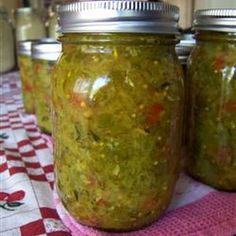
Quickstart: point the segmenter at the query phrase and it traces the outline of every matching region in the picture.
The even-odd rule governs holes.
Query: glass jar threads
[[[37,99],[35,99],[35,107],[38,124],[42,131],[46,133],[51,133],[51,101],[51,75],[55,64],[60,54],[61,50],[61,45],[56,41],[49,39],[43,39],[33,44],[32,49],[33,67],[35,78],[34,82],[35,94],[37,94]]]
[[[183,107],[183,74],[175,52],[178,15],[178,8],[158,2],[136,1],[85,1],[63,5],[59,11],[61,30],[62,53],[54,71],[52,79],[52,97],[54,114],[53,123],[53,137],[55,142],[54,151],[58,194],[67,211],[80,223],[105,230],[122,231],[133,230],[149,224],[161,216],[169,204],[179,171],[179,157],[181,141],[181,130]]]
[[[236,62],[236,9],[213,9],[211,10],[201,10],[196,12],[195,19],[195,24],[197,44],[190,58],[188,67],[189,95],[189,115],[188,113],[189,121],[188,150],[189,159],[188,172],[196,178],[216,188],[231,191],[236,191],[236,72],[235,68]]]

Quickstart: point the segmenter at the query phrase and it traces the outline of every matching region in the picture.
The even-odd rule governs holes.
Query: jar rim
[[[236,8],[217,8],[215,9],[209,9],[199,10],[195,12],[194,23],[194,29],[197,30],[211,31],[228,32],[236,33]]]
[[[59,17],[60,33],[96,33],[100,32],[105,33],[145,33],[168,34],[179,34],[178,30],[179,8],[176,6],[160,2],[140,0],[136,1],[136,0],[125,1],[119,0],[117,1],[108,0],[104,1],[80,1],[61,5],[59,12]]]

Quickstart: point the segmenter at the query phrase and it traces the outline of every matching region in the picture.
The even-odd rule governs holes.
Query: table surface
[[[52,147],[51,138],[41,133],[37,125],[36,117],[32,115],[23,115],[23,109],[19,76],[17,72],[0,75],[0,236],[32,236],[36,235],[65,236],[73,235],[78,236],[98,236],[117,235],[117,234],[101,232],[87,227],[81,226],[68,216],[58,199],[53,198],[53,187],[54,181]],[[123,233],[119,235],[126,235],[141,236],[145,235],[152,236],[169,236],[173,235],[190,236],[229,236],[236,235],[236,193],[227,193],[217,191],[182,174],[178,180],[172,201],[164,217],[149,227],[145,229],[131,233]]]

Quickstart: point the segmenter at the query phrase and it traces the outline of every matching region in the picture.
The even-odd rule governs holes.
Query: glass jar
[[[9,21],[9,17],[7,12],[4,7],[0,7],[0,54],[1,62],[0,69],[0,73],[4,73],[14,68],[15,62],[14,46],[13,31],[11,25]]]
[[[28,8],[18,8],[16,11],[16,41],[31,40],[39,39],[42,38],[46,37],[46,31],[44,23],[41,18],[37,11],[32,9],[33,8],[26,7]]]
[[[33,68],[35,77],[34,84],[35,94],[37,94],[37,99],[35,99],[35,110],[37,118],[38,124],[41,130],[46,133],[51,133],[51,101],[51,74],[54,68],[55,63],[58,58],[61,51],[61,46],[58,42],[49,39],[45,39],[33,44],[32,48]]]
[[[218,189],[232,191],[236,191],[236,68],[236,9],[216,9],[214,10],[202,10],[197,12],[195,18],[195,24],[197,44],[190,58],[188,67],[189,97],[189,110],[188,114],[189,120],[188,149],[189,161],[187,169],[192,176]]]
[[[53,123],[54,152],[58,194],[67,211],[80,223],[105,230],[122,231],[132,230],[145,226],[158,219],[163,213],[169,204],[179,171],[179,157],[181,138],[181,130],[183,107],[183,86],[181,66],[175,53],[178,13],[177,7],[157,2],[135,1],[126,2],[118,1],[95,2],[78,2],[62,6],[59,13],[61,29],[62,54],[57,64],[52,77],[52,97],[54,114]]]
[[[187,61],[191,52],[194,47],[196,42],[195,41],[192,34],[183,34],[180,41],[176,46],[176,52],[179,60],[182,66],[184,73],[184,95],[185,97],[184,102],[185,100],[184,109],[183,129],[183,140],[182,155],[183,166],[185,165],[186,161],[187,153],[186,155],[187,137],[187,125],[186,125],[188,118],[187,112],[188,104],[188,99],[189,88],[187,88],[187,84],[188,84],[186,80],[188,79],[186,75],[187,65]]]
[[[58,35],[59,26],[58,23],[58,11],[60,6],[59,4],[52,6],[52,12],[50,12],[50,16],[48,22],[48,27],[49,37],[55,39],[57,39]]]
[[[22,41],[18,42],[18,60],[20,72],[21,82],[23,100],[25,111],[26,113],[30,114],[34,113],[34,80],[33,67],[31,55],[31,48],[33,41],[27,40],[26,41]]]

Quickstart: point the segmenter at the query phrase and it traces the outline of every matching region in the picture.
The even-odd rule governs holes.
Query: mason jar
[[[37,42],[32,45],[33,70],[35,76],[34,85],[34,90],[37,95],[37,99],[35,99],[35,109],[38,125],[43,132],[47,133],[51,133],[51,92],[51,75],[54,68],[55,63],[58,58],[61,51],[61,45],[56,41],[49,39],[44,39]]]
[[[58,4],[52,6],[52,12],[51,10],[48,22],[48,27],[49,37],[55,39],[57,39],[58,35],[59,26],[58,23],[58,12],[60,5]]]
[[[13,30],[11,25],[9,21],[9,17],[7,12],[4,7],[0,7],[0,54],[1,62],[0,69],[0,73],[3,73],[8,71],[12,69],[15,65],[14,43],[13,34]]]
[[[188,112],[187,113],[188,105],[188,94],[190,90],[187,86],[188,82],[187,80],[188,80],[186,73],[187,67],[187,62],[191,52],[193,49],[196,43],[193,37],[193,34],[184,34],[180,36],[180,41],[176,46],[176,53],[181,64],[183,69],[184,75],[184,95],[185,97],[184,102],[185,100],[184,109],[183,129],[183,130],[182,159],[183,166],[185,166],[187,154],[186,155],[187,141],[187,130]]]
[[[236,191],[236,9],[214,9],[210,10],[200,10],[196,12],[194,25],[195,25],[197,43],[190,58],[188,66],[189,97],[189,106],[188,150],[189,162],[187,168],[189,174],[205,183],[210,185],[218,189],[230,191]]]
[[[18,42],[18,61],[20,73],[23,102],[25,110],[25,112],[29,114],[33,114],[35,110],[34,105],[34,95],[35,97],[34,88],[34,75],[33,70],[32,57],[31,48],[33,41],[29,40],[25,40],[27,41],[22,41]]]
[[[62,42],[62,53],[55,68],[52,78],[53,126],[54,151],[57,189],[58,195],[66,210],[80,223],[100,229],[112,231],[125,231],[137,229],[147,225],[158,219],[168,207],[179,172],[179,159],[181,140],[181,128],[183,112],[183,73],[175,51],[176,37],[178,33],[177,24],[179,12],[177,7],[158,2],[136,1],[84,1],[64,5],[60,8],[59,13],[62,36],[58,39]]]
[[[19,8],[17,9],[15,14],[16,20],[16,41],[30,40],[34,40],[46,37],[46,31],[44,23],[37,11],[29,7],[25,7],[27,8]]]

